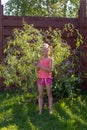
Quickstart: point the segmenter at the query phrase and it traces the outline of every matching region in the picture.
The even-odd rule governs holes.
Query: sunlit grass
[[[54,103],[53,108],[53,113],[51,116],[49,113],[48,108],[46,105],[43,110],[43,114],[41,115],[38,114],[38,108],[37,99],[36,95],[32,95],[27,92],[26,93],[12,92],[3,92],[1,93],[0,94],[0,130],[87,130],[87,93],[81,95],[76,98],[70,99],[71,98],[65,99],[63,99],[59,101]]]

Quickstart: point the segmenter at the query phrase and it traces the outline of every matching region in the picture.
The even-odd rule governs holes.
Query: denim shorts
[[[52,79],[50,78],[39,78],[37,83],[38,87],[39,85],[42,86],[52,85]]]

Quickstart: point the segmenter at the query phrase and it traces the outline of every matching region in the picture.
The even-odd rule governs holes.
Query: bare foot
[[[43,114],[41,113],[43,112],[39,112],[39,115]]]
[[[52,111],[48,112],[51,114],[52,114]]]

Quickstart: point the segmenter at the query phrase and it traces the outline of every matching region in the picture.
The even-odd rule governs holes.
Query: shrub
[[[76,30],[72,24],[67,24],[69,25],[65,25],[65,27],[63,31],[68,31],[67,36],[68,37],[72,36],[74,32],[75,34],[76,32],[77,36],[76,39],[74,39],[76,42],[76,47],[73,49],[72,50],[68,47],[69,48],[65,50],[68,51],[68,56],[63,58],[63,60],[60,60],[59,64],[56,64],[55,69],[53,73],[54,77],[53,84],[53,89],[52,87],[53,93],[57,99],[60,98],[62,98],[70,96],[72,97],[77,95],[77,94],[80,90],[80,85],[82,82],[81,75],[82,77],[80,65],[81,64],[80,61],[80,53],[79,49],[80,45],[82,42],[82,37],[77,29]]]
[[[40,33],[41,32],[32,26],[34,25],[27,25],[25,22],[22,29],[15,29],[13,35],[8,40],[7,46],[4,51],[5,58],[3,60],[1,66],[0,64],[1,75],[4,79],[4,84],[8,87],[12,85],[16,85],[14,86],[25,88],[25,89],[35,87],[34,84],[36,80],[36,75],[35,71],[34,62],[38,60],[39,54],[39,49],[41,44],[43,43],[42,36]]]
[[[81,80],[79,70],[79,59],[77,55],[78,47],[79,47],[81,42],[82,42],[82,38],[77,29],[76,30],[72,24],[65,25],[63,32],[62,30],[49,28],[48,30],[44,30],[46,31],[36,29],[33,25],[29,25],[25,23],[24,23],[22,29],[15,29],[13,35],[8,40],[7,46],[4,51],[4,53],[5,57],[4,57],[2,62],[0,65],[0,74],[4,79],[4,84],[8,87],[12,85],[14,85],[18,87],[26,90],[30,89],[34,91],[35,85],[36,87],[37,77],[37,72],[36,72],[34,64],[38,59],[40,55],[39,53],[41,43],[42,45],[44,41],[51,45],[53,49],[53,57],[54,61],[53,70],[53,86],[52,90],[55,97],[65,97],[65,95],[71,95],[73,88],[76,88],[80,82]],[[65,42],[63,41],[62,36],[64,31],[68,31],[70,33],[67,33],[68,37],[75,31],[77,32],[76,45],[76,47],[72,52],[70,46]]]

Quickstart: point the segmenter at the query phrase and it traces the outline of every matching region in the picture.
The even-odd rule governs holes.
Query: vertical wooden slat
[[[3,49],[2,51],[3,45],[3,40],[2,42],[3,36],[2,29],[3,17],[3,6],[1,4],[1,0],[0,2],[0,62],[1,62],[3,54],[2,53]],[[2,90],[2,78],[0,78],[0,90]]]
[[[86,1],[86,18],[87,16],[87,0]]]
[[[87,37],[86,39],[87,35],[87,31],[84,23],[87,21],[85,21],[87,16],[87,0],[80,0],[80,6],[78,18],[79,26],[79,30],[82,35],[83,39],[83,45],[81,46],[81,50],[84,54],[80,57],[81,61],[81,70],[83,74],[82,77],[83,75],[83,80],[84,80],[82,88],[86,90],[87,90],[87,76],[86,78],[85,74],[87,71],[87,60],[86,62],[87,56],[86,57],[87,53]]]

